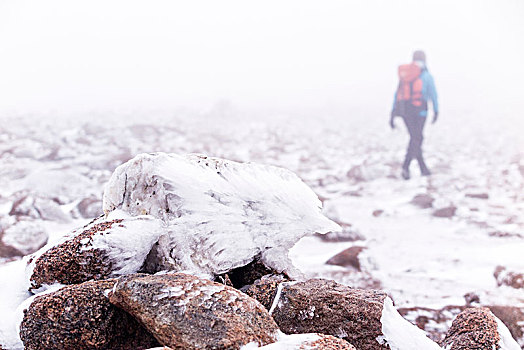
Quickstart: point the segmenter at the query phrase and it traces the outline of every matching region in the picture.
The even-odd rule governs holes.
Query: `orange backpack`
[[[418,65],[414,63],[400,65],[398,69],[399,80],[399,84],[397,92],[397,102],[410,102],[412,106],[418,107],[422,106],[422,80],[420,77],[421,73],[421,69]]]

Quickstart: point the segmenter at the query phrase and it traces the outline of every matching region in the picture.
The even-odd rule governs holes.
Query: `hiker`
[[[433,79],[426,66],[426,57],[424,51],[415,51],[413,54],[413,61],[412,63],[399,66],[398,70],[399,78],[399,84],[396,92],[390,119],[390,125],[393,130],[395,128],[394,119],[397,115],[403,118],[409,133],[410,138],[404,162],[402,166],[402,177],[406,180],[410,178],[410,174],[409,167],[412,160],[417,159],[422,176],[428,176],[431,174],[424,161],[422,153],[423,130],[428,114],[428,100],[431,100],[434,112],[432,123],[436,123],[438,116],[438,105],[437,94]]]

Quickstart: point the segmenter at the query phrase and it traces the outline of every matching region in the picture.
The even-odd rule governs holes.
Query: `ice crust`
[[[376,340],[380,343],[386,343],[390,346],[391,350],[418,350],[422,349],[427,350],[442,350],[442,348],[436,343],[427,337],[423,331],[402,317],[395,308],[391,299],[388,296],[384,301],[383,310],[381,318],[382,330],[383,335]]]
[[[109,234],[102,234],[94,235],[89,243],[82,249],[87,250],[102,249],[106,257],[111,261],[113,268],[112,276],[124,275],[134,273],[140,269],[151,249],[165,231],[163,222],[151,216],[142,215],[135,217],[131,217],[126,213],[120,210],[115,210],[109,214],[103,221],[109,221],[117,219],[125,219],[121,224],[116,224],[109,230]]]
[[[103,208],[106,215],[116,209],[120,209],[132,215],[151,215],[162,220],[166,224],[167,234],[160,238],[156,250],[163,269],[192,271],[213,274],[220,274],[249,263],[255,256],[260,255],[267,266],[296,275],[287,254],[288,250],[301,238],[309,233],[339,230],[339,226],[321,214],[321,203],[315,193],[292,172],[282,168],[251,163],[242,163],[192,154],[184,156],[162,153],[139,155],[116,169],[105,188],[103,199]]]

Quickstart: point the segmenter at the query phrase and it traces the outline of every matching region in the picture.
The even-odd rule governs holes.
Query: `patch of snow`
[[[497,323],[498,329],[497,329],[500,336],[500,340],[498,344],[500,346],[500,350],[521,350],[520,346],[517,342],[512,336],[509,330],[503,322],[494,315],[492,313],[492,315],[495,319]]]
[[[378,337],[377,341],[382,344],[388,344],[392,350],[419,350],[421,349],[428,350],[432,349],[437,350],[442,350],[442,348],[436,343],[427,337],[423,331],[402,317],[395,308],[391,299],[388,296],[384,301],[382,315],[380,320],[382,325],[382,336]]]

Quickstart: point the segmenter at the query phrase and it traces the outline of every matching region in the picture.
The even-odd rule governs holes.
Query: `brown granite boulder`
[[[20,327],[20,336],[27,350],[63,349],[67,350],[74,349],[78,350],[87,349],[127,349],[131,350],[152,348],[159,345],[155,338],[150,334],[130,315],[111,304],[105,294],[114,286],[115,280],[108,280],[104,281],[94,281],[72,286],[67,286],[55,292],[38,296],[34,300],[24,313],[24,317]]]
[[[445,348],[451,350],[468,350],[472,349],[485,350],[497,349],[499,346],[500,336],[498,330],[498,326],[495,318],[488,308],[468,308],[459,314],[453,322],[451,327],[448,331],[446,336],[440,345]]]
[[[441,309],[434,309],[423,307],[398,308],[398,312],[409,321],[425,331],[429,338],[440,344],[446,336],[446,332],[450,325],[457,315],[469,307],[468,302],[469,293],[465,295],[466,299],[466,306],[454,306],[452,305],[446,306]],[[522,346],[524,346],[524,308],[513,307],[509,306],[485,306],[498,318],[505,324],[514,339]]]
[[[246,294],[260,302],[268,311],[270,310],[274,299],[277,293],[278,287],[282,282],[290,281],[281,275],[267,275],[256,281],[252,284],[243,289],[242,289]]]
[[[37,257],[30,259],[30,275],[31,289],[37,289],[45,285],[50,285],[57,282],[63,284],[76,284],[91,280],[101,280],[128,273],[134,273],[139,270],[152,247],[161,233],[161,225],[159,220],[145,216],[125,219],[115,219],[106,221],[102,218],[94,221],[72,234],[63,242],[49,249]]]
[[[331,335],[344,339],[360,350],[388,349],[377,342],[377,337],[382,336],[382,328],[381,319],[384,301],[387,296],[383,291],[354,289],[329,280],[313,279],[305,282],[290,282],[281,284],[280,294],[271,311],[274,319],[284,333],[291,334],[312,333],[314,332]]]
[[[357,271],[361,271],[361,268],[359,258],[359,254],[367,247],[357,246],[352,246],[337,254],[328,260],[326,264],[330,265],[334,265],[346,267],[350,267],[356,269]]]
[[[182,273],[160,275],[148,275],[140,274],[121,277],[110,294],[110,301],[128,312],[140,321],[163,345],[178,349],[237,349],[246,344],[254,342],[262,346],[275,341],[278,328],[268,312],[260,303],[234,288]]]

